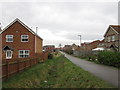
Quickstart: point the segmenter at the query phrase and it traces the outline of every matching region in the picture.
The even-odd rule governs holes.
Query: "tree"
[[[61,51],[61,48],[62,44],[60,42],[59,47]]]

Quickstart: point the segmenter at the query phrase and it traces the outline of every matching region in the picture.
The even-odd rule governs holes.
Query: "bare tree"
[[[60,42],[59,47],[61,51],[61,48],[62,44]]]

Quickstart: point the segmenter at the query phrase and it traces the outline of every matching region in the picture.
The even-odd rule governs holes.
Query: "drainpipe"
[[[36,52],[37,47],[36,49],[36,41],[37,43],[36,38],[36,37],[38,29],[38,27],[36,27],[36,31],[35,40],[35,54],[37,51]]]

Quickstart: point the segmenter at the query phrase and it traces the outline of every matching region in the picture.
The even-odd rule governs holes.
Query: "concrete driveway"
[[[118,88],[118,69],[117,69],[113,67],[106,66],[104,65],[96,64],[92,62],[87,61],[74,57],[63,52],[60,52],[65,55],[66,59],[67,58],[72,62],[78,66],[82,68],[87,71],[88,71],[94,75],[102,79],[103,80],[104,80],[112,84],[113,85],[117,86]]]

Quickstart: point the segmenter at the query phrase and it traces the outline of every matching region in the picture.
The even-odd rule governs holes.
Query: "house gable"
[[[104,33],[104,38],[108,33],[110,31],[113,33],[120,34],[111,26],[113,25],[110,25],[107,30],[105,34]]]
[[[30,32],[34,35],[41,39],[42,40],[44,40],[40,37],[33,31],[26,25],[21,21],[17,18],[16,19],[3,29],[0,33],[1,34],[5,31],[15,23],[17,22],[23,26],[24,27]]]

